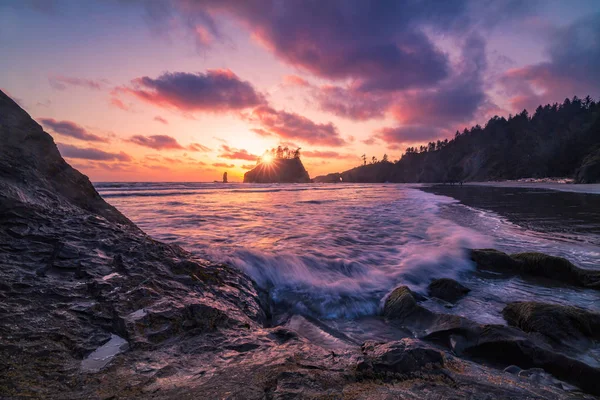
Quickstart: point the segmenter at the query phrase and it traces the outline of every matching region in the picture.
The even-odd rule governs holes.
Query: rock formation
[[[414,337],[394,340],[388,343],[368,342],[361,345],[342,337],[335,349],[313,343],[283,320],[277,326],[271,319],[268,295],[257,288],[250,278],[231,267],[196,258],[181,248],[154,241],[100,197],[86,177],[72,168],[62,159],[51,137],[6,95],[0,92],[0,399],[32,398],[65,399],[151,398],[156,399],[191,398],[273,399],[284,398],[338,398],[373,399],[396,398],[546,398],[569,399],[582,398],[581,393],[564,391],[562,384],[549,378],[540,383],[543,372],[518,369],[538,367],[597,395],[598,374],[596,369],[551,351],[549,346],[528,340],[528,334],[514,327],[482,327],[463,318],[429,312],[429,343]],[[420,311],[418,296],[401,289],[402,304]],[[401,324],[404,314],[388,314],[393,324]],[[304,320],[317,333],[323,325]],[[460,360],[447,349],[467,357]],[[505,373],[508,363],[518,365]],[[473,362],[480,356],[484,363]]]
[[[264,162],[259,164],[253,169],[245,173],[244,178],[244,183],[306,183],[310,182],[310,177],[299,158],[293,158],[289,159],[281,158],[276,158],[269,162]]]

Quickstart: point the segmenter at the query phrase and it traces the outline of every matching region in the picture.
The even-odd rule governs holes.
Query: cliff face
[[[255,168],[245,173],[244,178],[244,183],[306,183],[310,182],[310,178],[300,159],[293,158],[295,159],[275,159],[271,162],[258,164]]]

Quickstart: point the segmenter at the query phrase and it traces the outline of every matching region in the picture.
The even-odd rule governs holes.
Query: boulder
[[[385,317],[393,319],[403,320],[410,317],[425,318],[429,318],[433,316],[433,313],[418,304],[415,298],[415,294],[406,286],[400,286],[390,293],[390,294],[385,301],[383,313]]]
[[[444,300],[448,302],[455,302],[467,294],[471,290],[456,281],[448,278],[439,279],[433,280],[430,284],[428,288],[430,296],[438,298]]]
[[[536,302],[514,302],[507,305],[503,311],[503,315],[506,321],[511,325],[519,328],[526,332],[535,332],[540,333],[560,343],[567,341],[576,341],[588,339],[600,339],[600,314],[594,313],[588,311],[577,307],[552,304],[547,304]]]

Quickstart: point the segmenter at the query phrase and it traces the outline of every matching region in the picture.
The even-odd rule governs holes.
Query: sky
[[[95,181],[216,181],[227,170],[230,181],[240,181],[264,151],[277,146],[301,148],[302,160],[311,177],[352,168],[362,163],[360,156],[399,159],[407,147],[455,136],[454,131],[485,122],[494,115],[507,117],[527,109],[531,114],[539,104],[561,102],[567,97],[600,97],[600,1],[508,0],[397,0],[391,1],[327,0],[103,0],[0,0],[0,89],[17,101],[54,139],[67,161]]]

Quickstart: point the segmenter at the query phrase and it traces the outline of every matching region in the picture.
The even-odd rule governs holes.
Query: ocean
[[[600,232],[586,231],[580,234],[575,227],[565,235],[522,226],[494,212],[462,204],[453,198],[425,192],[416,185],[390,184],[293,184],[143,183],[97,183],[96,187],[100,194],[155,239],[179,245],[200,257],[231,264],[247,273],[268,293],[280,316],[300,315],[317,320],[357,341],[368,339],[389,339],[390,329],[370,318],[380,313],[384,297],[398,285],[407,285],[424,295],[432,278],[448,277],[458,280],[473,291],[454,306],[431,297],[423,305],[435,311],[461,315],[482,323],[506,324],[500,312],[507,302],[525,300],[575,305],[600,312],[600,295],[598,291],[578,288],[541,286],[520,278],[477,273],[468,255],[469,248],[494,248],[507,252],[537,251],[567,258],[583,268],[600,268]],[[525,196],[522,208],[529,207]]]

